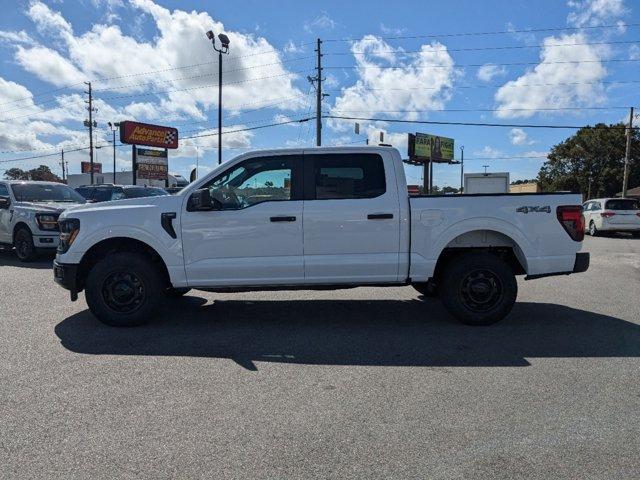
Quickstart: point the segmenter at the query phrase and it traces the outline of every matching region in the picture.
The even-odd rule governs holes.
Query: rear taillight
[[[610,218],[614,216],[615,216],[615,214],[614,212],[606,211],[600,213],[601,217],[606,218]]]
[[[585,222],[582,214],[583,210],[581,205],[566,205],[564,206],[558,206],[556,211],[558,220],[572,239],[579,242],[583,241],[584,237]]]

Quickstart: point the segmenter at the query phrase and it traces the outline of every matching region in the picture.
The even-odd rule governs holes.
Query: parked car
[[[629,232],[636,236],[640,236],[640,200],[631,198],[601,198],[587,201],[583,205],[583,214],[586,228],[590,235],[597,236],[604,232],[612,233],[615,232]]]
[[[28,262],[34,260],[40,250],[55,251],[58,245],[59,237],[58,218],[61,212],[70,207],[85,204],[85,199],[71,188],[64,184],[49,182],[23,181],[12,181],[0,180],[0,243],[14,247],[18,259],[24,262]]]
[[[152,197],[157,196],[168,195],[168,192],[162,188],[145,186],[127,185],[99,184],[101,185],[89,185],[76,188],[76,191],[82,195],[87,201],[91,203],[118,200],[132,198]]]
[[[239,291],[269,289],[348,288],[359,285],[382,286],[413,286],[420,292],[438,291],[446,309],[464,323],[479,325],[494,323],[509,314],[517,295],[516,274],[529,279],[586,271],[590,254],[580,251],[584,228],[580,195],[563,193],[408,196],[402,158],[396,149],[381,147],[337,147],[329,148],[261,151],[246,153],[221,165],[174,196],[123,200],[106,206],[88,205],[64,213],[61,218],[61,242],[54,266],[54,280],[70,291],[73,301],[83,289],[89,308],[98,319],[111,326],[134,326],[153,318],[163,295],[182,295],[192,288],[214,291]]]
[[[165,189],[169,194],[173,195],[181,191],[184,187],[170,187]]]

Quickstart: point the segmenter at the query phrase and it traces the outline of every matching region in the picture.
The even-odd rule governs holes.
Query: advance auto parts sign
[[[157,150],[136,148],[137,178],[141,179],[160,180],[166,180],[168,177],[168,159],[167,152],[163,150]]]
[[[148,146],[173,149],[178,148],[178,130],[174,128],[129,121],[120,122],[120,142],[128,144]]]

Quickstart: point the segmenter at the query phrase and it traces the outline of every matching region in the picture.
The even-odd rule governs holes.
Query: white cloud
[[[34,43],[33,39],[23,30],[19,31],[0,31],[0,42],[7,42],[13,44],[30,44]]]
[[[304,30],[309,33],[313,33],[319,30],[331,30],[335,27],[336,23],[326,12],[324,12],[317,16],[312,20],[308,21],[304,23]]]
[[[94,90],[98,96],[101,89],[119,87],[109,94],[118,94],[155,91],[172,91],[159,95],[158,107],[155,112],[145,111],[172,118],[186,115],[195,118],[205,118],[204,112],[217,104],[217,59],[204,35],[207,30],[225,31],[231,39],[230,55],[224,57],[225,107],[230,110],[243,109],[240,105],[303,95],[293,84],[297,76],[286,69],[281,61],[280,55],[266,39],[226,29],[222,23],[214,21],[206,12],[169,10],[149,0],[130,0],[133,7],[151,16],[158,31],[153,41],[141,41],[124,34],[117,25],[94,24],[90,30],[81,35],[75,35],[71,24],[60,14],[38,1],[31,3],[28,14],[39,30],[60,39],[65,47],[53,49],[41,46],[30,48],[16,47],[16,59],[22,67],[56,86],[94,78]],[[301,104],[293,100],[279,104],[274,108],[297,109]],[[134,101],[131,111],[142,113],[138,102]],[[150,75],[135,75],[149,70],[162,70]],[[189,68],[174,68],[193,65]]]
[[[488,63],[483,65],[478,69],[477,73],[477,77],[479,80],[487,82],[492,80],[494,77],[506,75],[507,74],[507,70],[505,66],[500,66]]]
[[[640,46],[639,46],[635,44],[629,47],[629,59],[634,60],[640,60]]]
[[[376,36],[368,35],[353,43],[351,48],[352,52],[365,54],[355,55],[357,80],[354,85],[342,89],[331,110],[332,115],[372,116],[381,111],[389,111],[406,110],[423,111],[442,108],[450,98],[455,73],[453,60],[442,44],[435,42],[421,46],[419,53],[405,54],[402,49],[394,48]],[[416,119],[421,115],[417,113],[384,112],[389,116]],[[342,130],[349,129],[352,122],[343,126],[341,121],[331,121],[328,125]]]
[[[609,52],[600,46],[588,45],[564,46],[553,46],[560,44],[585,44],[588,40],[582,32],[569,35],[553,36],[545,38],[540,55],[541,63],[515,80],[509,81],[496,92],[495,97],[498,107],[496,115],[503,118],[510,117],[531,117],[539,109],[584,106],[590,106],[603,103],[605,99],[604,87],[601,82],[608,73],[601,61]]]
[[[295,43],[291,40],[289,40],[285,45],[282,50],[286,53],[299,53],[305,51],[304,47]]]
[[[519,128],[512,128],[509,133],[509,137],[512,144],[518,146],[526,145],[530,145],[534,143],[534,141],[530,140],[527,133],[523,129]]]
[[[390,27],[385,25],[384,23],[380,22],[380,30],[383,34],[388,35],[392,35],[396,36],[404,34],[406,32],[406,28],[396,27]]]
[[[570,12],[567,18],[567,22],[571,25],[578,27],[593,26],[603,25],[625,14],[627,10],[624,4],[624,0],[569,0],[566,4],[575,11]]]
[[[488,146],[484,146],[481,150],[477,150],[472,153],[476,157],[484,159],[492,159],[504,157],[506,154],[502,151],[498,149]]]
[[[81,82],[87,78],[75,65],[61,55],[56,51],[46,47],[39,46],[27,48],[18,45],[15,55],[16,61],[26,70],[36,75],[42,80],[46,81],[56,86],[64,86]]]

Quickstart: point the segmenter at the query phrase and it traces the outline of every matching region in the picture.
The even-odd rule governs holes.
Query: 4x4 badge
[[[524,213],[526,214],[530,212],[535,213],[550,213],[551,211],[551,207],[549,206],[521,206],[516,209],[516,212],[520,213]]]

